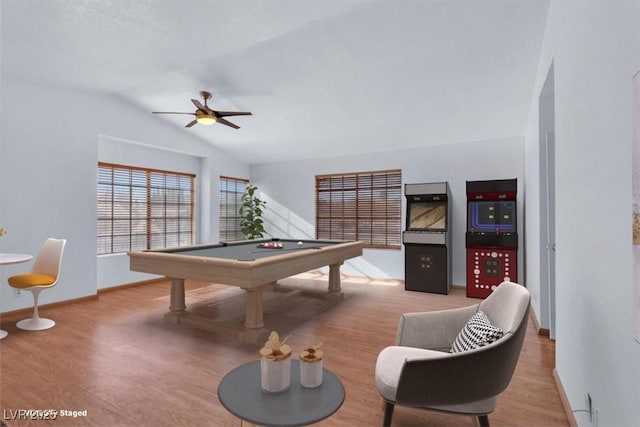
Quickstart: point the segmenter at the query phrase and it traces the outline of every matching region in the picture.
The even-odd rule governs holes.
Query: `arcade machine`
[[[441,183],[405,184],[405,196],[407,200],[406,229],[403,233],[403,243],[405,247],[405,290],[419,291],[443,294],[448,294],[451,284],[451,250],[452,246],[451,231],[451,211],[449,207],[450,193],[447,182]]]
[[[466,235],[467,261],[467,297],[486,298],[503,281],[517,282],[517,252],[518,244],[516,206],[517,178],[507,180],[479,181],[466,181],[467,203],[467,231]]]

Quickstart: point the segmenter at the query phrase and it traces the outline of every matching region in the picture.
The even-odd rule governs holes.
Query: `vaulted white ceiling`
[[[143,111],[194,111],[191,101],[202,90],[213,92],[213,109],[252,111],[254,116],[228,118],[242,127],[238,131],[220,124],[182,129],[252,164],[302,158],[349,154],[523,135],[533,90],[534,78],[545,26],[548,1],[528,0],[103,0],[2,0],[2,72],[10,79],[103,92],[120,98]],[[153,120],[165,120],[180,128],[192,119],[188,116],[154,115]]]

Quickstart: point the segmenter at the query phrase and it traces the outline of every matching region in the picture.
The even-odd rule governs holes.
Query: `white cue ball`
[[[303,242],[302,241],[298,241],[297,244],[298,246],[302,246],[303,244]]]

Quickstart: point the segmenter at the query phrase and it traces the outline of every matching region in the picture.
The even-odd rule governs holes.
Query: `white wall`
[[[524,139],[519,137],[482,141],[477,141],[404,150],[399,150],[359,155],[258,165],[252,167],[252,180],[267,198],[266,228],[268,233],[276,237],[315,238],[315,175],[333,173],[393,169],[402,169],[403,183],[449,182],[452,195],[453,237],[452,259],[453,263],[452,282],[458,285],[466,285],[466,254],[465,243],[466,221],[466,181],[518,178],[518,219],[521,232],[524,166]],[[365,249],[363,257],[346,263],[342,270],[347,274],[404,279],[404,250]],[[405,224],[403,199],[403,229]]]
[[[640,67],[640,3],[635,1],[583,2],[552,2],[538,72],[526,141],[526,164],[527,194],[539,194],[537,98],[553,60],[555,76],[556,180],[556,304],[556,362],[558,374],[573,409],[585,409],[585,394],[590,394],[597,409],[599,426],[638,426],[640,421],[640,345],[633,340],[633,286],[631,242],[631,99],[631,78]],[[528,252],[528,286],[536,295],[540,293],[535,252]],[[527,224],[527,241],[540,247],[538,232],[533,221]],[[539,203],[534,199],[527,201],[527,217],[538,215]],[[591,425],[585,412],[575,412],[576,419],[581,426]],[[540,304],[533,305],[539,315]]]
[[[2,78],[2,90],[0,150],[0,226],[8,231],[0,240],[0,251],[35,254],[46,237],[63,237],[68,240],[60,280],[57,286],[41,295],[42,304],[93,295],[98,291],[98,274],[104,282],[99,287],[141,280],[138,274],[128,275],[128,262],[110,260],[103,265],[98,263],[96,255],[96,173],[100,134],[177,151],[199,158],[201,193],[198,228],[201,241],[218,240],[218,175],[249,177],[249,167],[242,162],[234,160],[214,147],[153,116],[106,95],[27,84]],[[9,286],[0,286],[0,313],[32,306],[30,293],[15,297]],[[9,275],[27,271],[31,264],[21,264],[0,268],[0,283],[5,283]],[[46,100],[46,114],[40,114],[38,120],[31,120],[29,115],[39,100]],[[114,279],[103,279],[112,274]],[[131,156],[133,161],[141,156]]]
[[[45,303],[95,294],[96,269],[95,214],[95,185],[97,152],[96,135],[92,125],[84,122],[92,116],[87,112],[100,110],[96,99],[86,94],[48,89],[2,81],[2,102],[0,168],[0,220],[7,233],[0,241],[1,251],[35,254],[47,237],[67,238],[60,283],[54,288],[42,293],[40,300]],[[0,268],[0,312],[33,305],[30,292],[15,298],[11,288],[5,284],[9,275],[28,271],[30,263]],[[30,119],[36,105],[49,105],[45,112],[35,120]]]

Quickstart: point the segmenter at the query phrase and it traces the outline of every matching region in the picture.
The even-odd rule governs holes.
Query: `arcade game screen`
[[[420,230],[443,231],[447,231],[447,201],[442,202],[410,202],[409,207],[408,230]]]
[[[474,201],[468,203],[468,231],[473,232],[516,232],[516,222],[515,201]]]

